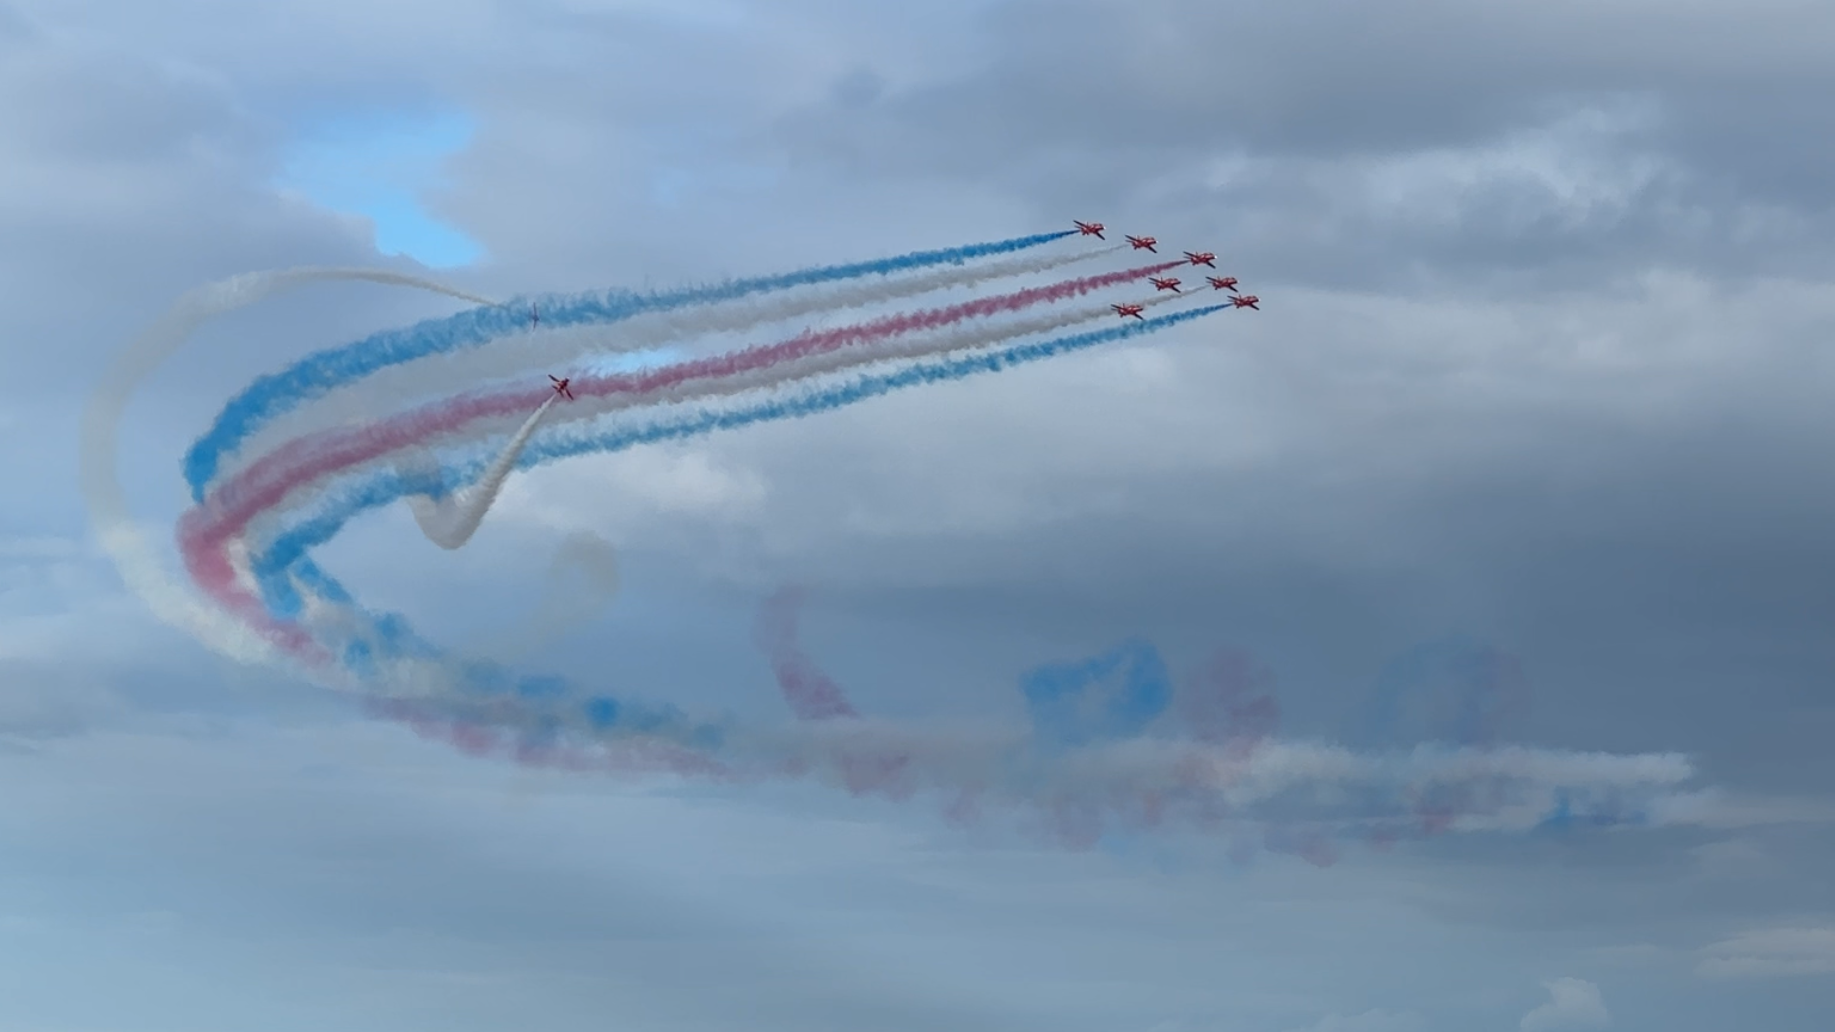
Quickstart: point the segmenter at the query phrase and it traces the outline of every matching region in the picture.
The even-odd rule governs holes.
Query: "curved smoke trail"
[[[408,500],[413,514],[425,537],[441,548],[454,551],[469,541],[492,506],[530,438],[559,395],[551,394],[524,423],[475,486],[463,497],[449,501],[435,499],[425,495],[410,496]]]
[[[208,431],[189,450],[184,461],[186,479],[197,499],[216,474],[223,455],[236,449],[245,438],[276,417],[381,370],[430,356],[473,350],[523,328],[523,312],[512,305],[492,305],[397,331],[384,332],[346,346],[314,354],[281,372],[261,377],[228,403]],[[973,260],[1027,250],[1073,235],[1071,230],[902,255],[856,263],[816,267],[779,275],[729,281],[723,284],[642,295],[625,292],[607,292],[546,298],[543,313],[551,327],[612,323],[642,314],[738,300],[754,295],[848,280],[885,277],[940,265],[961,265]]]
[[[970,304],[797,338],[775,345],[641,373],[579,378],[571,388],[577,398],[555,422],[575,424],[628,408],[706,400],[783,386],[856,367],[987,347],[1007,340],[1046,333],[1111,315],[1106,307],[1071,310],[1027,320],[978,326],[946,334],[901,338],[912,327],[944,324],[967,317],[1072,294],[1044,287],[1030,297],[991,298],[985,308]],[[362,427],[303,438],[269,454],[226,482],[185,518],[184,539],[234,536],[257,514],[305,505],[322,481],[373,463],[399,464],[403,452],[421,453],[434,444],[452,445],[495,436],[502,421],[527,411],[537,387],[466,395]],[[526,420],[502,461],[511,462],[537,426],[539,418]],[[1170,294],[1143,301],[1143,307],[1178,300]],[[1082,280],[1068,286],[1084,289]]]
[[[158,596],[167,616],[242,656],[299,660],[314,676],[359,688],[376,711],[479,753],[505,749],[524,762],[748,782],[793,774],[899,799],[917,792],[1029,812],[1058,840],[1087,846],[1110,832],[1170,827],[1251,829],[1263,846],[1330,863],[1336,841],[1459,830],[1526,830],[1556,823],[1686,819],[1688,764],[1682,757],[1589,755],[1486,745],[1379,754],[1273,737],[1279,714],[1267,674],[1242,655],[1223,654],[1176,688],[1160,655],[1142,640],[1086,660],[1038,668],[1021,681],[1030,726],[895,723],[863,716],[796,641],[797,594],[774,597],[754,629],[796,722],[770,727],[692,718],[670,705],[629,700],[551,677],[517,676],[490,662],[458,659],[418,637],[402,617],[365,610],[310,555],[360,512],[405,498],[424,534],[446,549],[460,547],[476,532],[510,473],[552,461],[825,412],[915,386],[947,382],[1157,332],[1227,308],[1214,304],[1079,333],[1061,331],[1110,313],[1107,306],[1028,312],[1142,275],[1133,269],[868,321],[639,373],[575,376],[576,404],[563,405],[545,388],[484,387],[345,429],[320,404],[385,369],[418,370],[440,363],[474,389],[490,368],[508,368],[534,335],[519,330],[520,313],[501,306],[312,357],[244,392],[186,460],[201,502],[182,521],[185,563],[217,607]],[[967,284],[1082,259],[1037,257],[930,275],[891,267],[907,258],[835,267],[632,302],[629,294],[581,300],[567,314],[575,329],[629,319],[636,340],[764,324],[799,305],[832,312],[872,293],[865,286],[751,302],[749,296],[850,277],[884,276],[878,300],[915,295],[925,283]],[[201,320],[294,281],[345,276],[454,292],[413,278],[354,270],[300,270],[241,279],[190,295],[109,373],[85,423],[84,479],[99,530],[128,577],[172,589],[129,521],[113,471],[113,437],[130,391]],[[583,355],[604,344],[580,338],[553,344]],[[283,439],[276,431],[317,421],[329,425]]]
[[[199,638],[226,655],[250,661],[273,658],[266,643],[193,596],[171,579],[131,516],[118,476],[117,441],[121,420],[131,396],[155,369],[174,354],[205,321],[261,300],[274,292],[311,282],[345,280],[411,287],[485,305],[492,301],[431,280],[384,270],[330,267],[303,267],[240,275],[195,288],[180,298],[166,313],[118,355],[100,375],[81,422],[80,482],[98,539],[126,583],[161,619]]]
[[[642,373],[575,377],[573,392],[583,403],[568,406],[567,421],[576,421],[639,405],[682,401],[785,383],[822,372],[904,357],[982,346],[1110,315],[1107,306],[1027,322],[979,327],[950,338],[920,338],[908,346],[898,346],[897,339],[922,330],[942,328],[1070,299],[1161,271],[1176,263],[1161,264],[1070,280],[941,308],[926,309],[817,333],[805,333],[773,345],[752,347]],[[448,442],[493,435],[498,421],[523,418],[531,399],[546,390],[542,387],[472,392],[381,421],[302,436],[272,450],[224,481],[204,499],[206,507],[234,507],[242,495],[272,487],[277,480],[299,480],[294,468],[313,460],[345,467],[350,462],[321,458],[332,453],[425,446],[435,434]],[[1179,298],[1164,293],[1144,303],[1150,306]]]
[[[786,398],[771,398],[732,409],[708,408],[607,430],[557,428],[536,433],[515,465],[523,469],[577,455],[617,451],[640,445],[704,435],[716,431],[826,412],[911,387],[957,380],[1157,332],[1230,307],[1216,304],[1101,330],[1033,343],[1014,344],[988,353],[914,363],[894,372],[868,376]],[[318,494],[312,500],[317,510],[296,524],[251,547],[250,567],[272,611],[279,615],[297,614],[302,601],[290,583],[291,573],[312,549],[324,544],[358,513],[398,501],[407,495],[425,493],[426,484],[405,480],[395,471],[379,467],[352,483]],[[205,514],[196,508],[187,514],[187,551],[211,563],[212,581],[231,597],[238,596],[229,565],[220,551],[257,507],[250,506],[233,513]],[[473,482],[482,474],[483,466],[449,469],[447,483]]]
[[[286,441],[367,418],[407,398],[451,393],[517,374],[572,368],[594,357],[653,350],[704,335],[735,332],[818,313],[832,314],[890,301],[1048,271],[1100,257],[1119,249],[1106,248],[944,268],[938,271],[895,278],[844,283],[831,289],[777,294],[636,315],[611,327],[597,324],[520,333],[514,349],[481,347],[460,352],[438,352],[380,369],[360,379],[338,385],[308,407],[292,409],[276,417],[218,456],[212,481],[234,475],[240,468]],[[208,489],[208,483],[193,483],[194,495]]]

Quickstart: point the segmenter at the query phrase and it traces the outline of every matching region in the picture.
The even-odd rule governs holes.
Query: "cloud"
[[[1603,1028],[1610,1025],[1610,1018],[1597,985],[1591,982],[1575,978],[1560,978],[1544,983],[1551,996],[1550,1000],[1532,1010],[1521,1019],[1520,1028],[1528,1032],[1575,1027]]]
[[[1521,1019],[1520,1028],[1528,1032],[1575,1027],[1600,1028],[1610,1026],[1610,1017],[1604,1005],[1598,988],[1594,983],[1574,978],[1560,978],[1544,983],[1552,998],[1532,1010]]]
[[[1629,0],[1503,5],[1305,1],[1255,13],[1202,0],[864,4],[530,0],[509,20],[491,2],[0,0],[0,308],[8,315],[0,440],[11,533],[75,542],[86,532],[69,473],[86,371],[183,288],[255,266],[380,260],[371,225],[273,188],[326,112],[466,111],[476,130],[419,207],[487,248],[495,264],[462,273],[495,291],[662,285],[1051,227],[1082,216],[1219,253],[1269,300],[1262,314],[1136,348],[893,399],[823,419],[557,467],[514,482],[505,521],[467,556],[424,548],[401,513],[380,514],[327,554],[327,566],[455,642],[533,608],[564,534],[589,530],[615,542],[625,588],[611,618],[535,657],[592,683],[706,707],[773,705],[769,669],[747,642],[751,606],[785,579],[823,585],[810,644],[868,713],[1025,715],[1014,680],[1039,664],[1145,634],[1176,659],[1224,636],[1281,672],[1284,727],[1253,773],[1272,791],[1351,790],[1418,774],[1333,745],[1335,728],[1391,657],[1455,631],[1517,655],[1536,704],[1493,738],[1531,744],[1504,773],[1547,790],[1679,753],[1726,793],[1673,795],[1633,834],[1446,836],[1320,871],[1289,863],[1143,877],[1142,866],[1208,863],[1156,850],[1071,857],[926,840],[921,849],[853,852],[833,840],[923,826],[928,813],[785,788],[621,803],[628,787],[466,760],[373,724],[275,745],[301,690],[271,677],[236,698],[250,718],[153,751],[129,737],[72,733],[224,680],[76,554],[0,557],[0,724],[9,742],[6,881],[36,863],[63,891],[17,893],[43,927],[0,963],[0,1025],[246,1027],[397,1028],[410,1012],[454,1027],[756,1024],[759,1028],[1051,1026],[1097,1032],[1193,1013],[1192,1031],[1406,1021],[1370,1004],[1433,1000],[1424,1027],[1507,1027],[1526,1007],[1440,1016],[1441,1002],[1595,943],[1672,943],[1676,920],[1751,930],[1687,958],[1715,979],[1826,970],[1815,924],[1764,931],[1827,863],[1827,831],[1799,827],[1689,852],[1708,832],[1829,812],[1831,718],[1803,690],[1827,681],[1831,577],[1828,340],[1835,126],[1822,6]],[[175,459],[230,390],[293,355],[417,319],[426,307],[330,287],[224,327],[175,364],[130,416],[123,466],[149,523],[177,506]],[[1802,978],[1747,1016],[1777,1032],[1824,1029],[1827,979]],[[1721,1027],[1654,959],[1640,1019],[1681,1032]],[[114,901],[184,917],[117,958],[85,915]],[[839,974],[783,960],[807,943],[842,954]],[[553,599],[583,615],[609,597],[609,578]],[[1444,725],[1432,683],[1397,721]],[[173,993],[217,1001],[234,1015],[160,1012]],[[706,836],[669,830],[713,806],[732,827]],[[84,988],[100,978],[136,1009],[126,1020]],[[230,1003],[184,972],[230,971]],[[372,765],[316,794],[347,754]],[[708,977],[734,991],[696,1014]],[[658,878],[690,903],[651,906]],[[411,970],[466,976],[457,993]],[[369,940],[368,924],[428,933]],[[438,940],[456,922],[476,953]]]
[[[1398,1012],[1374,1009],[1356,1015],[1328,1014],[1315,1023],[1301,1028],[1295,1028],[1290,1032],[1418,1032],[1425,1027],[1422,1016],[1412,1011]]]
[[[1794,926],[1749,931],[1706,947],[1696,969],[1702,976],[1719,979],[1760,978],[1835,974],[1835,926]]]
[[[0,742],[23,747],[35,742],[83,733],[96,725],[132,712],[124,698],[92,677],[42,665],[18,662],[0,658]]]

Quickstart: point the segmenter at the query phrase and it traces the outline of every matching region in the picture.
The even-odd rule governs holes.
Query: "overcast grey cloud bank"
[[[774,711],[770,672],[749,641],[755,605],[784,581],[813,582],[803,645],[874,714],[1016,713],[1021,673],[1145,633],[1182,664],[1230,642],[1276,671],[1285,728],[1332,739],[1375,734],[1364,707],[1390,661],[1455,629],[1519,656],[1532,698],[1499,739],[1547,747],[1689,754],[1739,811],[1828,805],[1834,496],[1827,487],[1830,171],[1826,11],[1797,3],[1428,5],[940,4],[898,13],[845,4],[138,4],[17,1],[0,7],[0,310],[6,313],[0,620],[5,1020],[21,1026],[121,1029],[698,1026],[1274,1029],[1503,1027],[1559,1002],[1549,972],[1592,986],[1617,1027],[1821,1029],[1835,1001],[1823,952],[1831,839],[1816,821],[1514,840],[1440,839],[1316,868],[1266,856],[1245,869],[1199,845],[1128,841],[1085,855],[977,842],[922,810],[787,789],[657,794],[458,756],[259,671],[223,667],[149,621],[89,546],[73,470],[84,375],[184,288],[254,267],[384,261],[365,217],[276,192],[291,144],[327,114],[464,111],[478,131],[420,204],[484,246],[490,263],[448,275],[483,292],[673,283],[1054,227],[1075,216],[1217,252],[1268,300],[1259,318],[789,425],[550,468],[512,482],[501,517],[461,554],[420,547],[406,513],[379,514],[327,550],[326,565],[451,643],[541,606],[548,562],[570,532],[594,532],[619,549],[622,590],[607,616],[550,646],[541,667],[717,706]],[[297,354],[443,309],[356,289],[316,292],[208,333],[133,409],[123,455],[137,512],[157,529],[180,507],[176,458],[230,391]]]

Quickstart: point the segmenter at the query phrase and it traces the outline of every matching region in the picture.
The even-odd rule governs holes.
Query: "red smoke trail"
[[[754,641],[769,659],[781,692],[795,715],[803,721],[859,716],[842,689],[803,652],[798,641],[797,617],[807,592],[799,588],[787,587],[774,594],[761,607],[755,626]]]
[[[859,717],[843,689],[802,650],[798,637],[797,617],[807,592],[794,586],[781,589],[762,604],[754,629],[755,643],[766,655],[785,700],[800,721]],[[906,800],[916,791],[912,778],[912,757],[906,753],[847,750],[835,758],[836,771],[849,792],[857,796],[879,793],[893,800]]]
[[[638,373],[593,375],[573,377],[571,390],[578,399],[655,392],[688,382],[759,370],[772,365],[921,330],[933,329],[970,319],[1017,312],[1034,305],[1064,300],[1168,270],[1183,263],[1161,264],[1083,277],[950,306],[901,314],[814,334],[806,333],[773,345],[755,347]],[[269,498],[277,487],[287,489],[313,478],[300,469],[332,472],[439,434],[450,433],[475,420],[524,413],[548,395],[545,387],[458,396],[360,428],[320,432],[295,439],[256,461],[213,493],[207,509],[231,511],[247,507],[243,496]]]
[[[1190,676],[1185,690],[1179,693],[1180,713],[1197,739],[1224,745],[1225,756],[1232,761],[1247,761],[1257,745],[1277,732],[1280,719],[1280,706],[1273,694],[1275,675],[1246,653],[1228,648],[1218,650],[1207,664]]]
[[[402,449],[457,432],[474,422],[524,413],[548,397],[544,386],[458,396],[357,429],[324,432],[295,439],[260,459],[224,484],[205,504],[187,512],[181,521],[179,537],[188,570],[201,587],[240,613],[255,601],[238,588],[222,548],[261,512],[281,503],[291,492],[320,479]],[[1173,268],[1182,263],[1161,264],[1074,279],[956,305],[893,316],[874,321],[642,373],[576,377],[571,390],[580,399],[652,392],[695,380],[731,376],[822,353],[979,317],[1018,311],[1035,304],[1055,302]]]

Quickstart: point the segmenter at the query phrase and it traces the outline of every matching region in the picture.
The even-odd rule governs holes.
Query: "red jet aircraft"
[[[1125,304],[1111,304],[1118,316],[1125,318],[1131,316],[1144,321],[1142,313],[1144,305],[1137,303],[1129,303]]]
[[[1206,276],[1207,280],[1214,289],[1228,290],[1235,294],[1237,288],[1238,279],[1232,276],[1224,277]]]
[[[1259,311],[1259,298],[1254,295],[1244,295],[1233,297],[1229,299],[1236,308],[1251,308]]]
[[[571,378],[557,378],[550,374],[549,378],[552,382],[552,388],[556,394],[566,397],[569,400],[575,400],[569,389]]]
[[[1167,290],[1171,290],[1176,293],[1180,292],[1179,285],[1180,281],[1176,278],[1171,278],[1149,277],[1156,289],[1162,291]]]
[[[1215,255],[1210,252],[1184,252],[1184,256],[1188,259],[1193,266],[1200,265],[1208,266],[1215,268],[1214,263]]]
[[[1081,221],[1073,220],[1074,224],[1082,235],[1091,235],[1095,236],[1099,239],[1107,239],[1103,236],[1104,228],[1103,223],[1086,223]]]
[[[1130,235],[1126,237],[1127,241],[1135,249],[1144,249],[1157,254],[1156,247],[1157,242],[1154,237],[1150,236],[1139,237]]]

